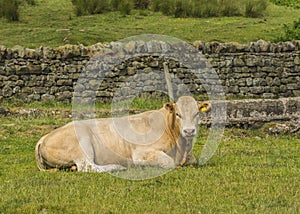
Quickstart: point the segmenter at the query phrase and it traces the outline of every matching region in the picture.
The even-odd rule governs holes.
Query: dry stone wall
[[[227,97],[252,98],[267,98],[296,97],[300,96],[300,41],[284,42],[275,44],[260,40],[246,45],[231,43],[206,43],[198,41],[193,44],[197,49],[205,55],[217,72],[225,93]],[[73,96],[75,86],[79,77],[89,63],[91,57],[104,48],[118,46],[117,42],[108,44],[98,44],[87,47],[80,45],[67,45],[54,49],[42,47],[35,49],[30,49],[21,47],[9,48],[0,46],[0,98],[7,98],[16,97],[27,101],[36,100],[47,100],[70,101]],[[205,88],[199,80],[189,73],[187,68],[179,62],[159,56],[147,55],[133,58],[121,63],[105,74],[102,84],[97,90],[97,98],[104,100],[110,100],[114,95],[116,88],[126,81],[128,77],[141,73],[145,73],[155,70],[162,71],[156,76],[152,76],[138,83],[130,84],[123,88],[123,92],[129,94],[133,90],[140,88],[147,92],[151,93],[155,91],[155,86],[161,84],[166,87],[161,81],[165,62],[167,62],[171,76],[179,78],[189,89],[194,95],[201,95],[206,93]],[[132,43],[138,48],[143,47],[138,43]],[[155,45],[162,45],[153,41],[151,49]]]
[[[243,45],[230,43],[227,44],[217,43],[202,44],[201,42],[195,43],[206,55],[210,60],[216,70],[226,89],[227,95],[244,97],[261,98],[272,98],[296,96],[300,96],[300,41],[288,42],[284,42],[275,44],[260,40],[247,45]]]

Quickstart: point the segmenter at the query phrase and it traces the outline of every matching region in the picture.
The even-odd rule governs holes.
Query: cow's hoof
[[[191,165],[196,165],[197,164],[197,160],[194,156],[190,155],[188,155],[184,164],[182,165],[186,166]]]
[[[120,165],[116,164],[109,164],[111,165],[97,166],[99,165],[94,166],[93,171],[98,172],[108,172],[119,171],[126,170],[126,168]]]
[[[116,165],[116,167],[114,171],[123,171],[127,170],[127,168],[123,166],[119,165]]]
[[[72,171],[77,171],[77,167],[78,166],[74,165],[70,168],[71,170]]]

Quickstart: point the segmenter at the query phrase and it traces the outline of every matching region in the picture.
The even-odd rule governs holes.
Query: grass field
[[[0,45],[11,47],[18,45],[26,47],[33,48],[44,46],[56,47],[68,43],[90,45],[100,42],[110,42],[125,38],[129,36],[148,33],[153,34],[163,34],[179,38],[188,42],[193,42],[197,40],[208,41],[235,42],[246,43],[261,39],[275,41],[283,32],[283,24],[291,24],[300,17],[300,10],[289,7],[276,6],[270,3],[266,17],[260,18],[227,17],[217,18],[205,18],[201,19],[193,18],[175,18],[167,16],[162,16],[161,13],[134,11],[130,16],[124,16],[117,12],[110,13],[99,15],[76,17],[73,7],[70,0],[36,0],[36,6],[23,6],[20,10],[20,22],[10,22],[4,19],[0,19]]]
[[[180,167],[168,173],[156,178],[140,181],[124,180],[106,173],[99,174],[95,173],[60,172],[55,173],[38,171],[35,163],[34,152],[35,144],[41,136],[71,120],[69,117],[40,115],[41,116],[20,116],[0,117],[0,213],[300,213],[300,182],[299,177],[300,171],[300,140],[294,136],[272,136],[263,128],[259,130],[226,129],[222,142],[215,155],[205,166],[189,167]],[[194,153],[198,158],[209,130],[202,127],[194,149]],[[31,106],[25,106],[21,103],[16,105],[1,102],[2,106],[15,110],[22,108],[27,109]],[[63,109],[71,109],[57,105],[48,107],[48,110]],[[39,104],[38,108],[45,109],[46,105]],[[156,108],[159,104],[154,104],[152,108]]]

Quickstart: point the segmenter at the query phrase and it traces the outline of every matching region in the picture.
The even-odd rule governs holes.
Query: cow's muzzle
[[[186,138],[187,137],[194,137],[196,134],[196,129],[184,129],[183,132]]]

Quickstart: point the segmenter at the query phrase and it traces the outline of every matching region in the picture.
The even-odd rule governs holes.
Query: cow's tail
[[[44,140],[46,136],[45,136],[41,138],[38,142],[35,148],[35,155],[37,166],[40,171],[46,171],[46,170],[43,160],[42,156],[40,152],[40,147]]]

